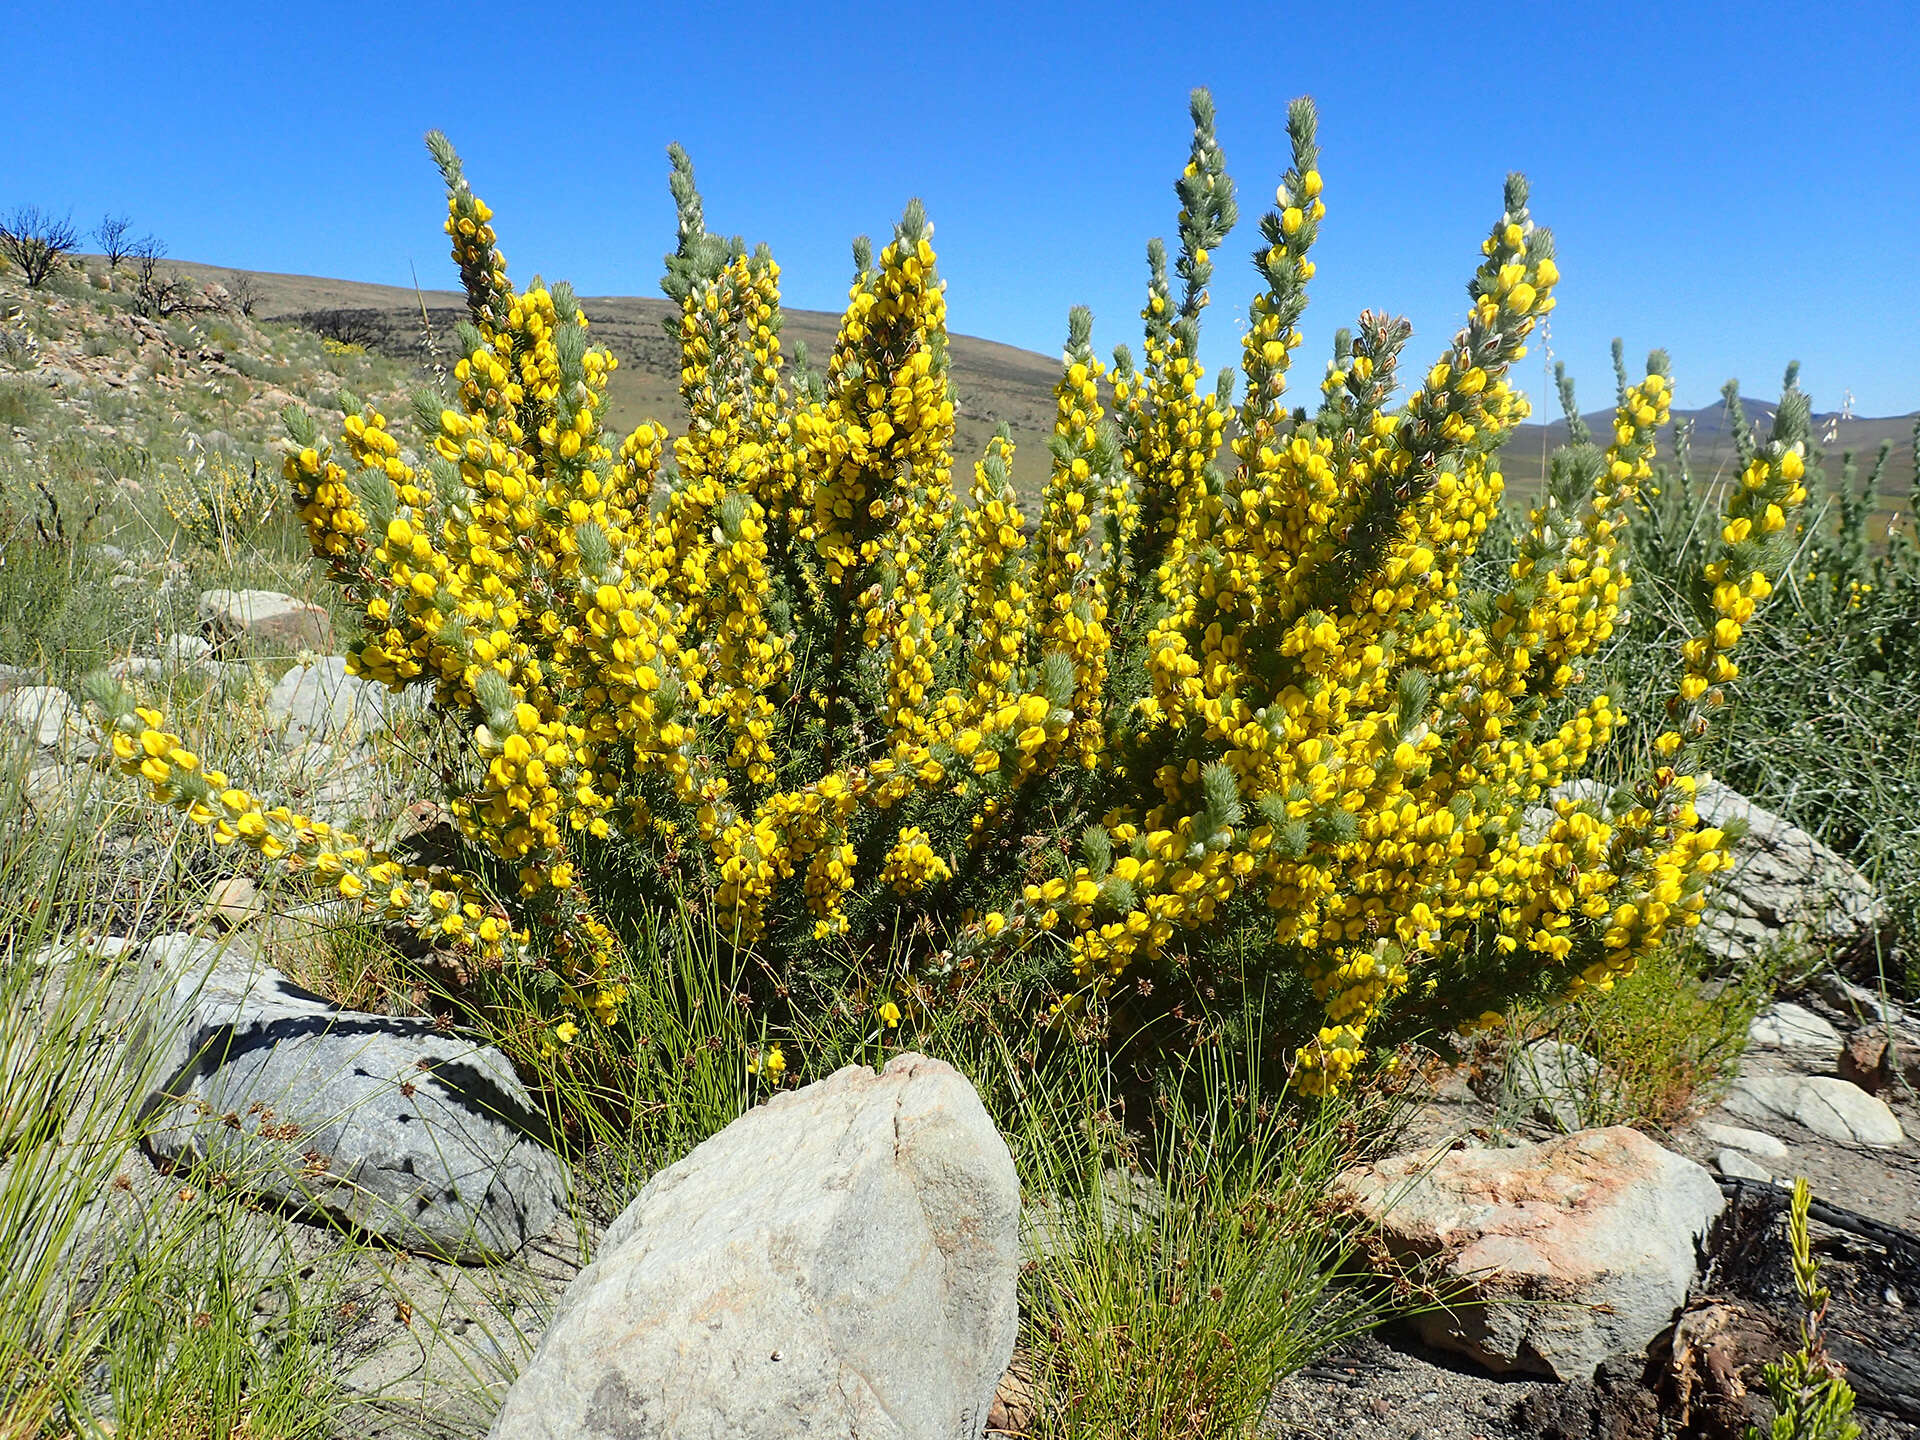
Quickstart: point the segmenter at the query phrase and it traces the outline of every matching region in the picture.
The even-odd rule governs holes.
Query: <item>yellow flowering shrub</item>
[[[418,404],[414,436],[371,407],[349,414],[335,443],[294,412],[286,475],[317,555],[366,623],[351,668],[394,689],[421,687],[467,738],[452,807],[481,872],[508,898],[508,927],[452,877],[412,873],[201,776],[152,714],[120,704],[116,754],[221,837],[264,844],[460,943],[560,960],[573,1006],[610,1018],[623,960],[604,918],[704,893],[730,941],[785,961],[827,941],[870,956],[906,943],[919,977],[964,974],[1012,952],[1056,958],[1067,994],[1097,991],[1133,971],[1198,970],[1228,939],[1270,971],[1303,976],[1323,1012],[1294,1059],[1308,1091],[1339,1085],[1393,1010],[1429,1025],[1478,1017],[1520,992],[1604,986],[1699,912],[1722,837],[1696,825],[1687,750],[1735,669],[1728,653],[1766,587],[1767,541],[1802,497],[1805,404],[1783,403],[1773,442],[1753,452],[1714,560],[1716,620],[1681,656],[1671,729],[1614,812],[1545,797],[1607,743],[1621,717],[1582,677],[1623,613],[1628,522],[1671,398],[1664,357],[1621,391],[1613,432],[1563,451],[1501,594],[1469,593],[1462,572],[1500,502],[1499,444],[1529,412],[1510,375],[1559,282],[1550,234],[1533,223],[1517,176],[1483,245],[1464,327],[1400,393],[1406,322],[1368,311],[1339,339],[1313,408],[1284,404],[1324,202],[1310,102],[1291,107],[1292,154],[1253,258],[1260,280],[1237,370],[1208,385],[1198,354],[1215,253],[1238,216],[1208,100],[1197,92],[1174,262],[1152,245],[1143,355],[1096,359],[1087,312],[1073,312],[1056,400],[1050,477],[1029,511],[1010,481],[1011,440],[996,437],[956,495],[944,296],[928,219],[916,201],[877,254],[862,241],[837,342],[818,372],[790,365],[780,342],[779,269],[769,254],[708,233],[687,157],[672,151],[680,242],[667,263],[688,428],[606,432],[607,378],[615,367],[566,285],[512,285],[491,221],[443,137],[429,137],[448,188],[448,232],[470,305],[452,394]]]
[[[159,491],[163,507],[185,535],[211,550],[230,551],[238,541],[256,536],[285,498],[282,482],[270,466],[264,475],[257,461],[244,468],[222,454],[198,455],[191,466],[183,461],[161,476]]]

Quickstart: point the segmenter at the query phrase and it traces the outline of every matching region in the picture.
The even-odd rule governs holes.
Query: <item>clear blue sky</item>
[[[1332,329],[1369,305],[1409,315],[1421,359],[1451,332],[1506,170],[1530,173],[1537,217],[1558,232],[1563,280],[1550,343],[1584,381],[1584,400],[1607,399],[1609,337],[1672,350],[1682,405],[1706,404],[1729,375],[1767,396],[1791,357],[1823,409],[1851,390],[1861,415],[1920,409],[1920,47],[1909,3],[1067,5],[683,5],[249,4],[19,6],[8,19],[8,140],[0,156],[0,207],[30,200],[90,222],[106,208],[127,212],[185,259],[395,283],[451,284],[435,178],[419,140],[429,126],[447,129],[492,205],[515,277],[571,278],[582,293],[653,293],[673,231],[663,146],[677,138],[694,154],[711,227],[773,244],[793,306],[839,309],[855,232],[881,236],[915,193],[934,216],[954,329],[1053,353],[1072,302],[1094,308],[1097,346],[1136,342],[1147,236],[1171,233],[1190,86],[1212,86],[1244,213],[1215,281],[1208,359],[1228,358],[1253,278],[1243,261],[1286,159],[1285,104],[1303,92],[1319,101],[1328,209],[1307,333],[1306,385],[1317,380]],[[1524,377],[1538,399],[1537,348]]]

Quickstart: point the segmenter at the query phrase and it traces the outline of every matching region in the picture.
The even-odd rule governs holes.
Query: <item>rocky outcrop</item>
[[[1414,1320],[1427,1342],[1467,1355],[1498,1372],[1536,1372],[1564,1380],[1588,1379],[1607,1356],[1642,1350],[1682,1307],[1695,1271],[1696,1250],[1723,1204],[1717,1184],[1704,1168],[1665,1150],[1628,1127],[1613,1127],[1506,1149],[1453,1150],[1440,1156],[1408,1153],[1346,1173],[1339,1188],[1399,1260],[1437,1265],[1454,1297],[1450,1306]]]
[[[507,1256],[552,1226],[565,1204],[565,1166],[539,1139],[544,1125],[504,1055],[419,1021],[346,1011],[295,986],[277,971],[252,963],[242,945],[226,947],[184,934],[152,940],[141,959],[173,976],[171,991],[142,1043],[142,1060],[158,1049],[160,1083],[145,1109],[155,1119],[147,1143],[157,1158],[177,1164],[202,1164],[235,1186],[294,1206],[328,1212],[397,1245],[466,1262]]]
[[[1017,1319],[1019,1189],[1010,1154],[969,1084],[946,1064],[911,1054],[897,1057],[879,1074],[858,1065],[756,1108],[652,1180],[606,1233],[599,1256],[572,1284],[529,1366],[511,1390],[492,1432],[496,1440],[716,1440],[724,1437],[860,1436],[864,1440],[977,1440],[1013,1349]]]

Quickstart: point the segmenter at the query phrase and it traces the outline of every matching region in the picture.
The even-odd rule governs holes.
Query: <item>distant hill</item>
[[[955,489],[964,496],[975,463],[999,422],[1008,423],[1017,445],[1013,477],[1025,497],[1037,496],[1047,476],[1053,397],[1060,361],[1053,357],[974,337],[951,336],[951,362],[959,409],[955,447]],[[420,358],[428,329],[445,353],[464,310],[464,296],[451,290],[426,290],[177,262],[175,267],[199,280],[223,282],[236,273],[249,275],[260,297],[255,313],[269,319],[308,320],[320,317],[387,355]],[[663,327],[675,308],[666,299],[646,297],[582,297],[596,342],[609,346],[621,362],[610,383],[611,421],[622,432],[648,418],[679,426],[678,351]],[[1913,428],[1916,415],[1841,420],[1831,412],[1817,416],[1814,429],[1834,470],[1843,450],[1855,450],[1864,469],[1884,438],[1893,442],[1880,508],[1904,507],[1913,471]],[[1564,419],[1520,426],[1501,457],[1510,495],[1523,502],[1537,492],[1549,452],[1567,439]],[[1708,477],[1732,468],[1735,453],[1723,403],[1675,414],[1693,422],[1692,456],[1696,473]],[[790,360],[796,341],[804,341],[817,363],[825,360],[836,334],[839,316],[789,308],[782,337]],[[1743,398],[1748,419],[1764,434],[1776,402]],[[1611,420],[1610,407],[1585,417],[1602,438]],[[1660,455],[1672,456],[1671,427],[1660,434]],[[1552,396],[1535,394],[1536,414],[1550,413]]]
[[[954,481],[958,494],[966,495],[973,468],[999,423],[1008,423],[1017,445],[1013,476],[1024,494],[1038,494],[1048,470],[1047,440],[1053,424],[1052,388],[1060,371],[1060,359],[973,337],[952,335],[950,355],[958,407]],[[232,274],[247,274],[259,292],[256,316],[284,321],[319,316],[381,353],[420,358],[427,328],[445,353],[451,350],[455,326],[465,315],[465,296],[450,290],[415,291],[407,288],[306,276],[247,271],[187,262],[168,262],[196,280],[225,283]],[[609,385],[611,423],[621,432],[651,418],[681,428],[678,349],[665,332],[665,322],[678,309],[662,297],[580,297],[595,342],[609,348],[620,360]],[[790,362],[796,340],[805,342],[815,365],[824,364],[837,332],[839,316],[788,308],[781,341]]]

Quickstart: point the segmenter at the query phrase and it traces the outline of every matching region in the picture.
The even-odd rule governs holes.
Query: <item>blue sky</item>
[[[0,156],[0,202],[72,207],[77,221],[125,210],[185,259],[404,284],[450,285],[436,181],[419,140],[429,126],[447,129],[492,205],[515,277],[571,278],[583,293],[654,293],[673,230],[663,147],[677,138],[694,154],[711,227],[773,244],[792,306],[840,308],[854,233],[884,234],[910,195],[923,196],[935,221],[954,330],[1055,352],[1072,302],[1093,307],[1099,348],[1137,339],[1147,237],[1171,233],[1190,86],[1210,85],[1244,214],[1216,274],[1207,358],[1227,360],[1254,279],[1243,261],[1286,159],[1285,103],[1303,92],[1319,101],[1327,203],[1302,381],[1317,380],[1332,329],[1368,305],[1409,315],[1421,359],[1450,334],[1507,169],[1531,175],[1536,217],[1557,231],[1563,279],[1549,342],[1596,403],[1608,398],[1608,340],[1672,350],[1682,405],[1707,404],[1729,375],[1767,396],[1791,357],[1822,409],[1851,391],[1861,415],[1920,410],[1920,50],[1907,4],[1093,5],[847,6],[811,0],[774,6],[88,4],[22,7],[9,17],[9,142]],[[1539,399],[1538,346],[1521,377]]]

